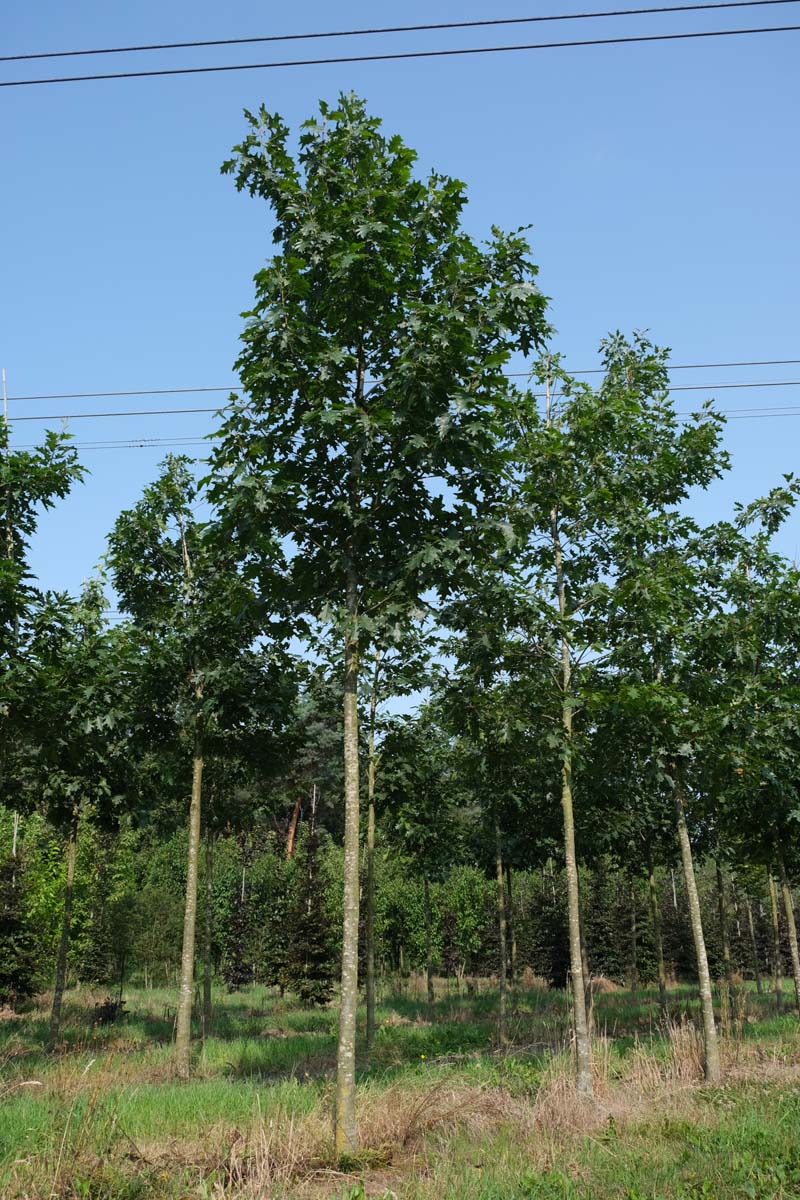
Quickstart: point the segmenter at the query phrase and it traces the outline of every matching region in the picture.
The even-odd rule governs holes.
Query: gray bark
[[[771,914],[772,934],[772,975],[773,991],[777,1013],[782,1012],[783,998],[782,959],[781,954],[779,920],[778,916],[777,893],[774,877],[770,871],[768,878]]]
[[[367,797],[368,809],[366,860],[366,910],[365,914],[366,988],[366,1007],[367,1011],[366,1036],[367,1053],[371,1052],[375,1033],[376,987],[375,978],[375,815],[374,799],[376,766],[375,743],[375,725],[377,705],[377,694],[381,655],[379,649],[375,655],[373,683],[370,701],[369,724]]]
[[[572,666],[566,630],[563,626],[561,638],[561,715],[564,745],[562,753],[561,776],[562,785],[561,794],[569,924],[570,954],[570,966],[573,996],[573,1015],[576,1055],[576,1083],[579,1092],[589,1096],[593,1095],[591,1046],[585,989],[588,972],[584,972],[582,948],[579,882],[576,857],[573,800],[572,761],[573,724],[572,693]],[[562,547],[556,510],[551,515],[551,525],[557,598],[559,613],[563,625],[567,612]]]
[[[665,1020],[668,1014],[666,972],[663,951],[663,943],[661,917],[661,911],[655,872],[651,857],[649,861],[648,888],[653,938],[656,951],[659,994],[659,1008],[661,1019]]]
[[[791,890],[785,866],[785,862],[782,852],[778,849],[777,856],[781,880],[782,895],[786,917],[795,991],[795,1002],[798,1014],[800,1017],[800,954],[798,950],[798,941],[794,909]]]
[[[429,880],[426,875],[423,880],[424,892],[424,909],[426,953],[426,974],[427,996],[428,1005],[431,1009],[435,1002],[435,996],[433,978],[433,952],[432,921]]]
[[[716,1085],[721,1079],[721,1072],[717,1034],[714,1017],[711,984],[691,847],[686,820],[681,787],[676,781],[675,796],[678,837],[682,856],[690,919],[696,955],[704,1036],[704,1068],[706,1081]]]
[[[335,1112],[335,1150],[337,1157],[355,1153],[358,1148],[355,1102],[356,1026],[358,998],[359,852],[359,781],[357,697],[358,649],[353,630],[347,634],[345,645],[344,718],[344,756],[345,824],[343,882],[343,930],[339,1036],[338,1040]],[[351,580],[351,614],[355,617],[355,583]]]
[[[499,991],[498,1014],[498,1040],[501,1047],[507,1041],[507,932],[506,899],[502,851],[502,838],[499,822],[495,814],[494,822],[497,896],[499,943]]]
[[[200,846],[202,781],[204,761],[203,754],[203,726],[202,717],[199,713],[195,718],[192,785],[188,830],[187,876],[179,999],[178,1003],[175,1053],[177,1074],[182,1078],[188,1078],[191,1070],[190,1056],[191,1026],[194,974],[199,854]],[[199,688],[197,699],[202,698]]]
[[[205,860],[204,952],[203,1020],[203,1039],[210,1037],[212,1030],[212,950],[213,928],[213,836],[209,828],[206,833]]]
[[[763,991],[763,987],[760,969],[759,957],[751,901],[749,895],[745,895],[745,903],[748,925],[748,929],[757,993],[760,995]]]
[[[513,984],[517,976],[517,959],[518,953],[516,935],[516,926],[514,918],[513,905],[512,876],[512,869],[510,864],[506,862],[505,869],[507,885],[507,922],[509,953],[508,966],[508,973],[509,979]]]
[[[632,1004],[638,1003],[638,939],[636,893],[634,878],[632,874],[629,881],[630,925],[630,986]]]
[[[721,864],[717,857],[715,864],[716,868],[717,896],[718,911],[723,954],[723,961],[725,977],[729,987],[733,989],[733,969],[727,911],[724,881]]]
[[[57,959],[53,1002],[51,1011],[48,1042],[48,1049],[55,1049],[58,1043],[67,970],[71,930],[71,920],[76,860],[78,821],[78,814],[76,810],[70,824],[66,849],[66,876],[61,929]]]

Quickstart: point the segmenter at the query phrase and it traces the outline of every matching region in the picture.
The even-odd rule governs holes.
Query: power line
[[[159,449],[188,446],[202,446],[219,439],[217,434],[169,438],[133,437],[116,440],[109,439],[85,442],[71,442],[71,446],[77,449],[90,450],[121,449]],[[22,450],[32,450],[37,448],[36,443],[30,444],[17,444],[16,448]]]
[[[161,408],[159,409],[139,409],[124,413],[65,413],[59,416],[13,416],[7,421],[46,421],[64,421],[82,418],[107,418],[107,416],[163,416],[184,413],[215,413],[219,410],[215,408]],[[768,416],[793,415],[798,408],[797,404],[777,405],[766,408],[715,408],[715,412],[732,419],[743,415]],[[154,438],[133,438],[117,443],[109,444],[108,449],[115,449],[130,443],[136,444],[137,448],[147,449],[150,445],[158,446],[204,444],[208,438],[198,436],[194,438],[188,438],[158,440]],[[106,443],[85,443],[85,449],[106,449]],[[675,416],[691,416],[691,413],[676,413]],[[534,396],[542,397],[544,392],[534,392]],[[25,448],[21,445],[19,449],[35,449],[30,446]]]
[[[138,416],[152,416],[186,414],[204,414],[220,412],[217,407],[198,407],[196,408],[186,408],[151,410],[136,410],[101,412],[84,412],[38,416],[28,415],[9,418],[9,422],[36,421],[51,421],[95,418],[99,419]]]
[[[710,384],[677,385],[666,390],[671,393],[675,392],[732,389],[748,389],[764,387],[783,387],[800,386],[800,381],[766,381],[742,382],[723,382]]]
[[[779,26],[630,36],[599,39],[568,40],[553,42],[458,48],[330,57],[300,60],[284,60],[256,63],[153,69],[149,70],[16,80],[1,80],[0,87],[9,88],[93,81],[190,75],[331,65],[469,56],[524,51],[679,41],[800,31],[800,25]]]
[[[765,366],[790,365],[800,365],[800,359],[796,360],[756,360],[732,362],[693,363],[683,364],[668,364],[668,371],[683,370],[717,369]],[[594,368],[571,371],[567,372],[572,375],[597,374],[605,374],[605,368]],[[510,372],[508,377],[517,377],[528,376],[531,372]]]
[[[143,44],[61,51],[30,53],[0,56],[0,62],[10,62],[181,49],[272,43],[418,32],[438,31],[546,23],[630,16],[760,7],[797,2],[799,0],[720,0],[720,2],[597,11],[509,18],[497,18],[477,20],[341,30],[316,31],[301,33]]]
[[[81,419],[102,419],[122,417],[220,413],[219,407],[193,407],[150,410],[116,410],[104,412],[81,412],[58,414],[14,416],[8,419],[9,423],[28,421],[40,422]],[[668,393],[703,391],[714,392],[719,390],[788,387],[800,387],[800,380],[770,381],[762,381],[678,385],[667,389]],[[544,393],[532,393],[536,396],[540,396]]]
[[[16,401],[61,400],[157,395],[192,394],[220,392],[238,392],[243,390],[238,384],[225,387],[185,387],[91,392],[30,395],[23,395],[10,398]]]
[[[136,389],[104,391],[21,395],[9,397],[15,402],[26,401],[61,400],[107,398],[160,395],[215,393],[236,393],[244,391],[240,385],[212,386]],[[681,370],[722,369],[787,365],[800,365],[800,359],[783,359],[779,360],[749,360],[745,361],[669,364],[669,372]],[[568,371],[571,375],[605,374],[605,367]],[[531,371],[504,373],[509,378],[530,378]],[[764,383],[735,385],[745,387],[768,385]],[[701,387],[732,386],[728,384],[700,385]],[[681,390],[679,385],[670,390]]]
[[[211,434],[204,436],[200,436],[170,439],[163,439],[140,437],[118,440],[87,442],[71,442],[72,448],[85,451],[140,449],[153,449],[160,450],[186,447],[207,446],[212,442],[220,440],[219,435]],[[800,406],[793,405],[782,407],[777,406],[766,409],[716,409],[715,413],[726,418],[726,421],[757,419],[768,419],[800,416]],[[687,411],[679,411],[674,415],[681,420],[686,420],[697,414]],[[33,450],[38,448],[35,443],[17,445],[18,450]]]

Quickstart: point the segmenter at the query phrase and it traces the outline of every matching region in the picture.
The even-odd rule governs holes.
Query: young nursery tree
[[[25,644],[28,620],[40,594],[31,577],[28,559],[30,541],[36,530],[40,513],[68,494],[73,484],[81,480],[84,474],[68,434],[48,431],[42,444],[34,450],[14,450],[10,447],[8,426],[0,418],[0,798],[18,814],[25,804],[15,764],[20,738],[27,742],[30,731],[30,712],[25,711],[22,701],[20,672],[28,673],[29,662]],[[15,816],[15,829],[20,820]]]
[[[281,688],[275,686],[281,668],[271,669],[271,647],[263,647],[257,655],[250,647],[266,623],[252,587],[239,575],[231,549],[212,527],[197,522],[194,511],[202,496],[184,458],[169,457],[155,483],[146,488],[142,500],[119,517],[109,539],[109,562],[122,607],[134,617],[131,635],[141,640],[147,668],[138,681],[139,721],[151,731],[179,737],[192,764],[185,916],[176,1040],[176,1063],[180,1075],[189,1075],[203,771],[209,740],[228,724],[245,730],[253,721],[255,708],[280,704]]]
[[[543,358],[535,373],[543,393],[531,394],[517,407],[517,451],[519,570],[528,580],[531,594],[541,598],[541,620],[555,646],[557,670],[554,700],[560,712],[559,751],[578,1088],[587,1095],[592,1093],[590,1043],[584,989],[574,807],[575,716],[591,692],[598,666],[614,650],[619,638],[636,638],[636,621],[623,625],[615,618],[621,595],[646,595],[648,551],[667,535],[677,509],[692,486],[704,486],[721,471],[725,458],[719,447],[719,420],[708,413],[681,425],[669,396],[666,354],[639,334],[630,343],[617,334],[603,343],[604,380],[596,391],[569,378],[552,358]]]
[[[277,114],[246,114],[251,129],[223,169],[234,174],[237,186],[271,205],[277,253],[256,277],[256,303],[249,316],[238,366],[245,394],[230,401],[213,461],[212,496],[221,506],[230,539],[256,575],[276,536],[289,543],[291,593],[296,609],[327,623],[342,648],[345,800],[344,921],[335,1129],[336,1152],[352,1152],[359,1146],[355,1114],[355,1061],[359,904],[359,767],[357,694],[362,641],[376,620],[402,619],[429,589],[456,571],[462,536],[492,486],[496,425],[492,414],[510,390],[502,369],[513,352],[535,348],[545,333],[544,308],[524,236],[494,231],[485,247],[473,242],[460,225],[466,197],[462,183],[435,174],[422,181],[413,174],[416,155],[396,136],[387,138],[359,98],[343,95],[335,109],[321,103],[319,116],[303,124],[295,156],[289,148],[289,129]]]
[[[412,864],[414,876],[423,883],[428,1004],[432,1006],[435,999],[433,981],[433,936],[430,889],[458,859],[465,843],[465,822],[467,818],[464,787],[457,770],[457,761],[452,742],[439,720],[434,707],[426,704],[415,718],[397,718],[389,727],[382,744],[382,769],[378,792],[386,814],[386,821],[391,839]]]
[[[25,644],[25,667],[21,677],[22,710],[28,713],[29,723],[18,758],[18,778],[26,793],[44,807],[50,824],[65,838],[66,876],[49,1037],[51,1048],[58,1043],[71,933],[71,918],[78,832],[83,818],[114,825],[123,801],[126,741],[129,728],[125,716],[125,696],[121,681],[119,636],[104,628],[105,601],[99,581],[91,581],[77,600],[61,594],[45,594],[30,613]]]
[[[376,778],[380,762],[380,750],[376,741],[385,703],[391,698],[409,695],[424,688],[430,673],[431,638],[423,620],[424,614],[419,612],[405,627],[395,623],[388,627],[379,622],[373,630],[370,645],[370,670],[364,672],[363,705],[367,712],[366,729],[367,751],[367,816],[364,931],[366,1014],[366,1045],[368,1054],[374,1042],[376,997],[375,978],[375,888],[376,820],[375,798]]]
[[[713,622],[706,622],[704,667],[716,680],[713,698],[715,725],[712,780],[720,837],[728,849],[745,864],[759,861],[770,869],[776,864],[781,886],[795,986],[795,1006],[800,1016],[800,959],[789,876],[797,868],[796,827],[798,816],[798,754],[800,750],[800,675],[796,651],[800,638],[800,569],[777,554],[772,546],[773,536],[795,506],[800,488],[792,476],[762,499],[739,508],[733,521],[714,527],[714,544],[718,559],[728,563],[723,582],[723,600]]]
[[[29,542],[36,530],[41,509],[51,508],[57,499],[65,497],[74,483],[82,479],[85,470],[78,464],[76,451],[70,446],[70,435],[48,431],[42,445],[31,451],[12,450],[8,445],[8,427],[0,419],[0,661],[9,659],[18,643],[21,628],[38,593],[31,579],[28,561]]]

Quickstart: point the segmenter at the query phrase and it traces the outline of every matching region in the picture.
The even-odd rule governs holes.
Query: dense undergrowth
[[[466,1197],[475,1200],[524,1200],[528,1197],[800,1197],[800,1030],[793,1015],[776,1016],[771,997],[743,989],[731,1016],[723,1009],[725,1082],[718,1090],[704,1087],[692,989],[675,987],[670,994],[671,1020],[660,1027],[655,993],[601,992],[594,998],[596,1103],[580,1104],[571,1085],[567,997],[535,984],[516,989],[508,1047],[496,1045],[496,994],[487,983],[463,995],[441,983],[432,1011],[413,980],[403,991],[383,996],[375,1046],[359,1077],[359,1119],[365,1150],[355,1162],[334,1162],[330,1126],[336,1041],[336,1011],[305,1009],[260,987],[215,996],[214,1032],[197,1051],[193,1081],[181,1084],[174,1076],[172,1041],[174,993],[155,989],[127,994],[128,1015],[115,1026],[92,1025],[95,996],[81,989],[70,992],[60,1053],[46,1055],[46,1003],[0,1024],[0,1194],[10,1200],[121,1200],[229,1197],[400,1198]]]

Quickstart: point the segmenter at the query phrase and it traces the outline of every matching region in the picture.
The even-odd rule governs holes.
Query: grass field
[[[346,1200],[379,1197],[407,1200],[508,1200],[621,1197],[630,1200],[708,1197],[800,1197],[800,1024],[790,1012],[776,1017],[771,997],[743,989],[736,1018],[722,1009],[724,1086],[712,1089],[703,1086],[693,991],[673,989],[669,1028],[659,1028],[653,992],[597,994],[594,1005],[596,1101],[580,1103],[571,1086],[567,997],[533,981],[516,989],[508,1046],[497,1047],[494,993],[488,983],[460,996],[441,983],[431,1011],[414,981],[402,991],[384,996],[371,1063],[363,1061],[359,1085],[360,1127],[365,1148],[356,1162],[333,1162],[330,1123],[337,1015],[334,1009],[307,1010],[260,987],[215,996],[214,1035],[197,1046],[195,1078],[185,1085],[174,1078],[170,1053],[175,994],[159,990],[127,992],[128,1016],[115,1026],[94,1027],[91,1020],[96,994],[69,991],[60,1053],[46,1055],[46,1000],[29,1014],[0,1021],[0,1194],[4,1199],[138,1200],[142,1197]]]

